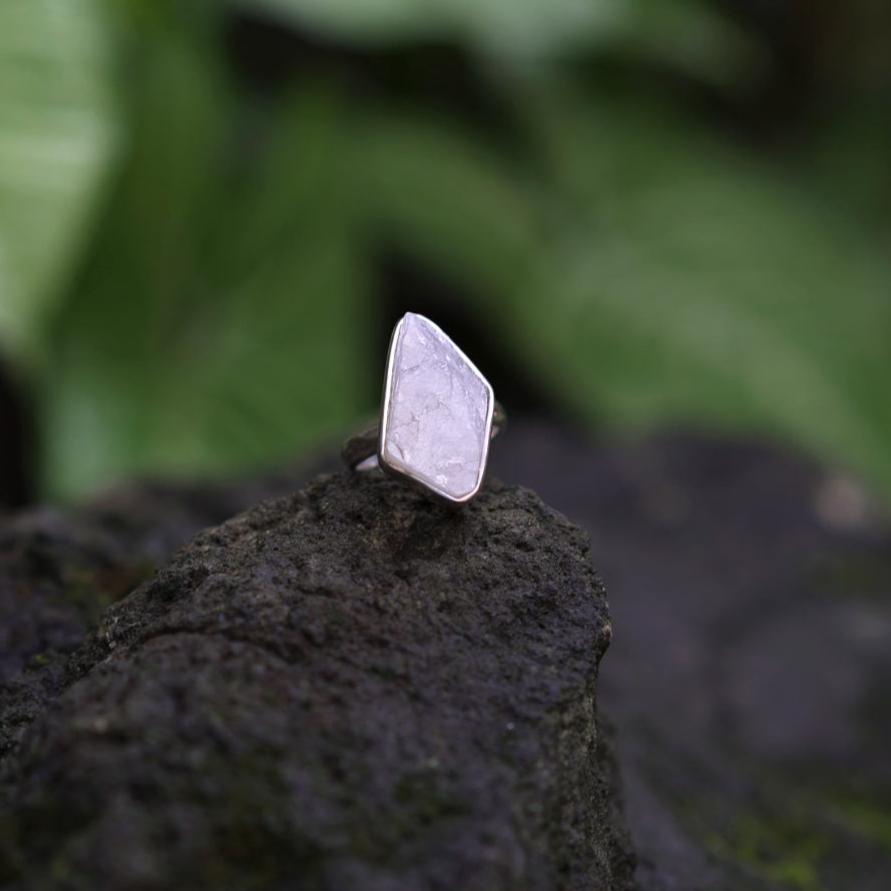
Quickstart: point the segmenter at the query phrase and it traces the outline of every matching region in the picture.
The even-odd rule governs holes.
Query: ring
[[[395,326],[390,342],[384,385],[380,423],[349,439],[343,448],[342,457],[349,467],[360,472],[379,468],[389,474],[408,480],[449,503],[464,504],[478,494],[485,476],[490,441],[505,425],[505,413],[495,399],[491,385],[455,343],[435,324],[421,315],[408,312]]]

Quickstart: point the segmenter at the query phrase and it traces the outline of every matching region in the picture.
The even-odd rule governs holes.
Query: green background
[[[287,460],[341,432],[368,409],[382,361],[376,338],[380,256],[392,249],[450,283],[504,355],[542,388],[556,411],[592,429],[636,430],[667,423],[772,436],[856,471],[891,495],[891,270],[888,253],[891,212],[891,14],[877,2],[777,4],[791,19],[762,28],[730,3],[624,0],[233,0],[218,3],[77,0],[6,0],[0,7],[0,350],[35,410],[42,494],[67,499],[133,474],[226,475]],[[245,30],[262,38],[254,49],[238,49]]]

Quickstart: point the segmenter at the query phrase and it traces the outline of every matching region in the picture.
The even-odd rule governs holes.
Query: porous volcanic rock
[[[493,484],[463,511],[449,511],[390,479],[339,475],[322,478],[301,493],[262,504],[199,536],[149,581],[106,610],[95,629],[56,672],[52,693],[26,723],[2,763],[0,810],[0,884],[7,888],[82,889],[252,888],[387,891],[556,891],[562,889],[617,891],[631,887],[632,860],[618,807],[615,775],[596,711],[597,667],[611,637],[607,606],[582,533],[529,492]]]

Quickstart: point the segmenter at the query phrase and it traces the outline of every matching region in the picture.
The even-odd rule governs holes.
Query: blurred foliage
[[[0,21],[0,344],[28,370],[39,408],[45,485],[52,494],[70,496],[135,472],[230,472],[280,459],[342,428],[361,411],[380,358],[371,354],[377,256],[393,246],[475,299],[472,310],[508,353],[548,387],[555,405],[585,421],[622,427],[683,422],[778,435],[860,469],[891,491],[891,300],[888,256],[888,71],[862,51],[886,16],[866,0],[850,5],[851,44],[809,47],[817,61],[798,120],[762,123],[752,111],[780,78],[773,46],[721,4],[680,0],[536,0],[520,4],[497,0],[233,0],[228,3],[68,0],[11,0]],[[258,17],[269,34],[290,35],[274,84],[258,84],[238,58],[231,34]],[[417,54],[449,48],[437,82],[472,78],[471,95],[440,101],[414,89]],[[375,66],[388,69],[386,89],[374,82]]]
[[[746,77],[757,64],[758,50],[729,19],[716,13],[711,6],[698,0],[663,0],[658,5],[646,0],[532,0],[421,0],[241,0],[240,6],[265,10],[297,24],[343,39],[381,45],[434,39],[459,41],[494,59],[545,59],[560,55],[578,55],[610,49],[648,60],[660,59],[703,77],[723,81],[730,77]]]
[[[133,150],[125,164],[94,250],[55,327],[45,394],[46,465],[50,489],[63,493],[136,472],[221,472],[286,457],[312,437],[338,431],[357,410],[359,368],[363,366],[360,293],[353,245],[351,200],[346,181],[338,178],[343,165],[345,122],[337,101],[323,89],[293,95],[280,119],[250,122],[254,137],[245,157],[228,150],[234,120],[246,112],[232,104],[229,86],[216,66],[168,37],[156,47],[138,98]]]
[[[92,0],[53,2],[49,0],[6,0],[0,7],[0,330],[7,348],[24,360],[40,349],[51,303],[62,296],[67,275],[96,205],[98,192],[112,156],[115,133],[114,110],[112,106],[109,34],[106,22]]]

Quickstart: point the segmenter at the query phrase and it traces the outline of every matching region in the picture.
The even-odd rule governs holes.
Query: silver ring
[[[506,416],[495,399],[491,385],[455,343],[433,322],[419,314],[407,313],[395,326],[390,342],[384,385],[380,422],[350,439],[343,447],[342,456],[349,467],[360,472],[378,469],[411,482],[450,504],[465,504],[477,495],[484,481],[491,439],[505,426]]]

